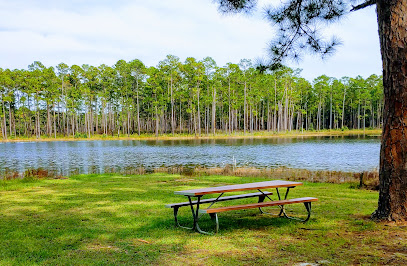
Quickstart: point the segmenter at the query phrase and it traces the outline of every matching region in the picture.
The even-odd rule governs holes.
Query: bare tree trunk
[[[2,129],[3,139],[7,139],[7,128],[6,119],[5,104],[4,100],[2,99],[3,116],[3,124]],[[3,94],[2,97],[3,98]]]
[[[246,111],[247,107],[247,84],[245,80],[244,87],[244,124],[243,122],[244,135],[246,135],[247,116],[247,109]]]
[[[231,90],[230,92],[231,85],[230,78],[227,80],[229,81],[228,84],[228,116],[229,132],[227,133],[231,134],[232,129],[231,128],[232,123],[231,120],[232,120],[231,113],[231,100],[230,102]]]
[[[130,132],[131,128],[130,129],[131,125],[131,117],[129,108],[128,107],[127,114],[127,134],[128,138],[130,136]]]
[[[36,103],[36,111],[35,122],[36,128],[35,126],[36,132],[36,138],[39,139],[40,137],[40,113],[38,100],[38,96],[37,94],[37,99],[35,99]]]
[[[270,131],[271,127],[271,118],[270,114],[271,116],[270,109],[270,103],[271,102],[267,101],[267,131]]]
[[[9,136],[12,137],[12,131],[13,133],[12,128],[13,130],[12,121],[13,123],[12,115],[12,111],[11,104],[9,101],[9,111],[8,109],[9,113]]]
[[[89,137],[93,135],[94,135],[94,130],[93,111],[92,104],[92,100],[91,98],[90,102],[89,109]],[[92,95],[91,97],[92,98]]]
[[[54,102],[53,105],[53,120],[54,134],[54,138],[56,138],[57,132],[56,119],[55,104]]]
[[[320,97],[320,99],[318,107],[318,130],[321,130],[321,123],[322,119],[321,115],[322,103],[322,97]]]
[[[139,95],[139,83],[137,78],[136,80],[136,96],[137,112],[137,123],[138,135],[142,134],[141,133],[140,118],[140,112]]]
[[[66,134],[68,137],[69,133],[69,120],[68,109],[67,104],[65,105],[67,110],[66,111],[66,116],[65,114],[66,122]]]
[[[72,129],[72,134],[74,138],[75,134],[75,113],[73,113],[72,116],[72,121],[71,125]]]
[[[380,105],[381,107],[380,101],[378,101],[377,106],[377,127],[380,128],[381,128],[381,110]]]
[[[46,126],[46,135],[48,135],[48,137],[51,137],[51,125],[50,110],[49,104],[47,101],[47,105],[46,107],[47,111]]]
[[[155,136],[158,137],[159,133],[159,123],[158,108],[156,104],[155,109],[155,119],[156,117],[155,121],[156,119],[155,132]]]
[[[197,87],[197,116],[196,120],[197,118],[198,135],[201,136],[201,123],[200,106],[200,89],[201,88]]]
[[[365,130],[366,122],[366,101],[364,101],[363,114],[363,130]]]
[[[208,135],[209,133],[209,121],[210,107],[208,103],[205,109],[205,134]]]
[[[325,102],[322,106],[322,129],[325,129],[325,124],[326,126],[325,119]]]
[[[398,221],[407,221],[407,215],[407,106],[407,62],[406,58],[407,50],[407,21],[406,17],[407,11],[407,2],[404,0],[377,0],[377,13],[383,65],[383,74],[384,96],[385,101],[383,114],[384,120],[380,157],[380,183],[378,208],[373,214],[373,218]]]
[[[333,106],[332,99],[332,86],[331,84],[331,88],[330,103],[330,116],[329,121],[330,119],[330,124],[329,128],[331,131],[332,127],[332,104]]]
[[[344,88],[343,99],[342,114],[342,128],[344,128],[344,123],[345,111],[345,107],[346,91],[346,87]]]
[[[375,121],[374,110],[373,101],[371,101],[371,120],[370,127],[375,128]]]
[[[275,96],[274,99],[274,105],[273,122],[273,131],[277,131],[277,112],[276,114],[277,110],[277,92],[276,83],[276,79],[274,80],[275,82],[274,90],[275,88],[274,93],[275,91],[274,96]]]
[[[357,121],[357,125],[358,125],[357,129],[360,129],[360,100],[359,98],[358,106]]]
[[[176,134],[175,133],[175,120],[174,105],[173,88],[173,78],[171,73],[171,90],[170,94],[171,98],[171,127],[172,135]]]
[[[285,86],[285,93],[284,91],[285,97],[284,111],[283,118],[284,116],[283,126],[283,130],[286,131],[287,131],[288,127],[288,98],[287,83]]]
[[[182,133],[183,129],[182,124],[182,102],[180,98],[180,100],[179,119],[179,128],[180,126],[179,131],[179,133]]]
[[[88,117],[88,112],[85,112],[84,117],[84,126],[86,135],[88,135],[89,129],[89,124],[88,120],[89,122]],[[88,137],[90,137],[89,135]]]
[[[216,89],[214,86],[213,91],[212,108],[212,132],[214,136],[216,133]]]
[[[283,114],[282,108],[283,110],[281,102],[279,100],[278,105],[278,117],[277,126],[277,130],[279,133],[282,129],[282,112]]]

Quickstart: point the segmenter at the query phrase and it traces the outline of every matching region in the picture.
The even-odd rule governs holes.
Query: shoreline
[[[322,170],[299,168],[280,167],[274,168],[238,167],[228,164],[223,167],[202,167],[198,166],[192,167],[186,166],[145,168],[147,167],[135,167],[131,169],[122,170],[112,169],[113,171],[81,173],[80,172],[63,175],[55,171],[42,168],[34,169],[28,169],[23,172],[12,171],[0,173],[0,181],[4,181],[18,179],[66,179],[75,176],[91,176],[112,175],[135,176],[161,174],[174,174],[184,178],[201,178],[207,176],[232,176],[242,178],[262,178],[280,180],[286,180],[316,183],[327,183],[340,184],[347,183],[370,189],[377,190],[379,186],[379,173],[377,169],[358,171]]]
[[[380,129],[368,129],[364,130],[344,130],[346,131],[338,130],[314,131],[303,131],[305,132],[296,131],[276,133],[264,131],[253,133],[248,133],[245,135],[241,132],[235,132],[234,134],[230,135],[222,133],[221,134],[213,135],[212,134],[199,136],[179,134],[172,135],[171,133],[159,135],[158,137],[151,135],[141,135],[121,136],[119,137],[115,136],[95,135],[90,138],[85,138],[63,137],[63,136],[55,138],[46,137],[38,139],[34,137],[30,138],[23,138],[1,139],[0,143],[27,142],[42,142],[65,141],[98,141],[127,140],[200,140],[223,139],[250,139],[255,138],[259,139],[278,138],[323,137],[359,136],[357,135],[380,137],[382,130]]]

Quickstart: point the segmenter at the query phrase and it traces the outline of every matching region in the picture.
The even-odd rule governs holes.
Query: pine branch
[[[352,5],[352,9],[350,10],[351,12],[359,10],[375,4],[376,4],[376,0],[367,0],[367,1],[359,5],[355,6]]]

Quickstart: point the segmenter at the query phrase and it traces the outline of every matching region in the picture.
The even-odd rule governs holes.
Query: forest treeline
[[[205,134],[264,131],[318,130],[329,129],[352,128],[357,129],[382,127],[383,97],[382,80],[380,76],[372,75],[365,79],[359,76],[354,78],[344,77],[338,79],[323,75],[310,82],[300,76],[300,70],[294,70],[286,67],[276,71],[261,73],[255,68],[250,60],[244,59],[237,64],[229,63],[223,67],[218,67],[213,59],[209,57],[199,61],[191,57],[182,62],[177,56],[169,55],[156,66],[146,67],[141,60],[124,61],[120,59],[114,66],[68,65],[62,63],[55,67],[47,67],[37,60],[26,69],[0,69],[0,126],[3,139],[18,137],[46,136],[51,137],[69,136],[89,137],[95,134],[114,135],[185,133],[198,135]]]

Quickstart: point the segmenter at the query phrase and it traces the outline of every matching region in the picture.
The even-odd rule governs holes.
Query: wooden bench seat
[[[215,233],[217,233],[219,229],[219,224],[217,214],[223,212],[235,210],[250,209],[255,208],[259,208],[262,213],[264,213],[261,208],[264,207],[277,206],[281,206],[280,212],[278,216],[284,215],[284,217],[291,219],[299,220],[305,222],[309,220],[311,213],[311,203],[316,201],[319,199],[312,197],[302,197],[304,198],[299,198],[282,200],[256,203],[251,204],[237,205],[224,207],[201,209],[198,211],[202,214],[206,213],[210,215],[213,220],[214,220],[216,225],[215,229]],[[307,216],[305,219],[301,219],[293,217],[290,217],[287,215],[283,206],[290,204],[294,204],[296,203],[303,203],[307,211]]]
[[[238,205],[223,207],[204,209],[200,209],[199,212],[202,213],[218,213],[228,211],[246,209],[257,208],[273,206],[280,206],[289,204],[300,203],[313,202],[318,200],[317,198],[309,197],[302,197],[304,198],[299,198],[283,200],[266,202],[252,203],[253,204]]]

